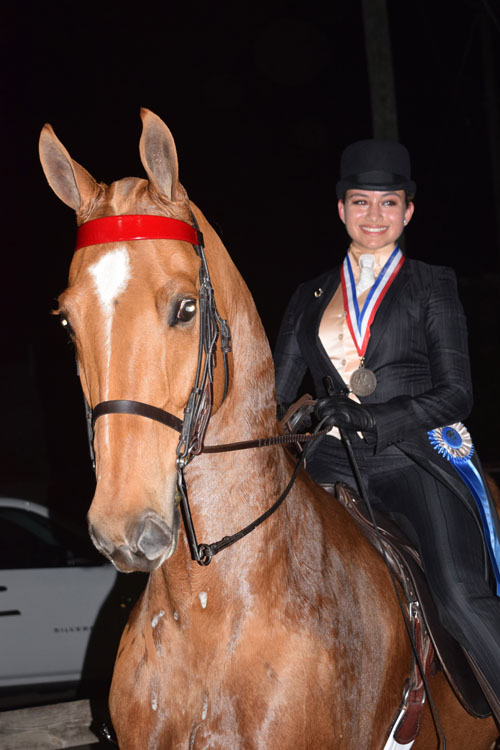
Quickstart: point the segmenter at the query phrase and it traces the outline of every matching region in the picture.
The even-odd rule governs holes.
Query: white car
[[[145,581],[118,573],[92,546],[85,531],[54,515],[45,506],[18,499],[0,498],[0,688],[56,683],[69,683],[109,678],[120,635],[132,605]]]

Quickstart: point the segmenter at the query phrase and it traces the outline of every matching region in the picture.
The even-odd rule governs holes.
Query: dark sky
[[[170,126],[177,144],[182,184],[218,230],[251,289],[273,344],[285,304],[296,285],[340,261],[348,242],[336,213],[334,188],[340,151],[350,142],[373,135],[361,0],[246,2],[175,2],[128,5],[104,1],[100,3],[51,3],[4,8],[1,34],[4,238],[1,347],[4,430],[1,440],[3,491],[28,492],[53,505],[81,509],[88,501],[92,480],[87,462],[82,406],[70,348],[50,312],[65,285],[74,239],[74,216],[50,191],[38,162],[37,143],[42,124],[50,122],[70,153],[98,179],[107,182],[129,175],[144,176],[138,153],[141,105],[152,109]],[[494,121],[500,77],[500,0],[420,0],[416,3],[388,0],[400,140],[410,148],[417,187],[416,213],[406,237],[408,255],[456,268],[474,337],[472,350],[476,389],[476,422],[492,408],[484,374],[483,357],[497,356],[499,249],[494,200],[495,147],[500,135]]]

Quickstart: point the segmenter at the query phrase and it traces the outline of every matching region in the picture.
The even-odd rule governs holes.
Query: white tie
[[[371,254],[362,254],[359,261],[361,269],[360,279],[356,285],[356,291],[357,297],[372,286],[375,280],[373,268],[374,264],[374,256]]]

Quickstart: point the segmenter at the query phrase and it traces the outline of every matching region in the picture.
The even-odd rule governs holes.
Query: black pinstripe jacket
[[[415,433],[466,419],[472,406],[472,388],[468,354],[466,321],[458,295],[454,271],[407,258],[380,305],[371,327],[371,333],[365,357],[365,366],[376,372],[377,388],[373,394],[360,400],[369,407],[377,426],[377,452],[392,443],[401,442]],[[275,351],[277,399],[287,405],[294,400],[306,370],[310,370],[318,397],[326,395],[323,379],[330,375],[339,391],[346,386],[331,362],[318,336],[321,318],[340,282],[340,266],[312,280],[300,285],[292,297],[283,319]]]
[[[472,391],[465,316],[458,296],[455,273],[452,269],[406,259],[376,313],[365,357],[365,366],[373,370],[377,378],[377,388],[372,395],[360,399],[369,409],[376,423],[376,433],[371,451],[379,453],[389,445],[395,445],[429,471],[440,478],[458,494],[471,502],[468,492],[452,467],[432,449],[427,437],[428,430],[466,419],[472,407]],[[340,281],[340,266],[299,286],[292,297],[283,319],[275,350],[276,385],[278,402],[287,405],[294,401],[305,373],[308,369],[313,377],[317,398],[327,395],[323,379],[330,375],[338,391],[347,387],[332,364],[318,336],[321,318]]]

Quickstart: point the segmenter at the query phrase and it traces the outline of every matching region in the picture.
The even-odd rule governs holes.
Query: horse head
[[[59,296],[58,316],[75,343],[82,389],[90,409],[105,401],[132,400],[162,409],[182,422],[199,362],[200,314],[200,259],[190,242],[179,239],[113,239],[99,237],[77,249],[71,263],[68,288]],[[141,415],[106,413],[95,422],[96,490],[88,515],[90,532],[96,547],[122,571],[152,571],[174,553],[179,531],[179,513],[176,500],[178,432]],[[178,178],[178,161],[173,137],[163,121],[148,110],[142,110],[143,129],[140,141],[140,157],[149,179],[125,178],[109,185],[100,184],[69,155],[49,124],[42,129],[40,144],[41,163],[50,186],[61,200],[76,211],[78,227],[85,229],[106,217],[148,216],[167,217],[191,226],[195,215],[209,246],[224,250],[217,236],[199,210],[191,204]],[[216,301],[222,319],[228,316],[228,269],[213,256],[212,271],[220,280]],[[216,367],[211,388],[211,413],[215,416],[223,400],[225,386],[223,368]]]

